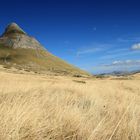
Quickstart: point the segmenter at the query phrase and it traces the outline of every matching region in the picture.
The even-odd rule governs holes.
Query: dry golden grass
[[[0,140],[140,140],[140,81],[137,79],[129,80],[91,79],[87,79],[67,77],[58,77],[41,75],[27,74],[21,74],[9,72],[2,70],[0,72]],[[85,81],[83,82],[77,82],[79,81]]]

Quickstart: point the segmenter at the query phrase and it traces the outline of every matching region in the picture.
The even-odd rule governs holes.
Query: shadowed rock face
[[[34,38],[29,36],[15,23],[10,23],[12,24],[9,24],[5,30],[5,31],[0,38],[0,45],[7,47],[14,48],[25,48],[26,50],[26,48],[30,49],[28,48],[33,49],[43,49],[42,45]]]

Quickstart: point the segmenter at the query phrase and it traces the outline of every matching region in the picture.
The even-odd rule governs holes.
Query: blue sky
[[[11,22],[15,22],[21,26],[28,34],[37,38],[50,52],[59,57],[79,67],[92,73],[101,73],[114,71],[118,70],[125,71],[140,69],[140,7],[139,9],[140,2],[137,0],[129,0],[125,1],[121,0],[33,0],[5,0],[1,1],[0,16],[0,32],[2,33],[6,25]]]

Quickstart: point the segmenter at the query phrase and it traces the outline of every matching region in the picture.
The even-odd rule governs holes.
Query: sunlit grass
[[[57,140],[140,140],[140,126],[139,128],[140,120],[140,99],[139,95],[140,89],[139,87],[140,81],[135,79],[131,80],[114,80],[102,79],[102,80],[78,78],[55,76],[51,76],[28,74],[15,74],[2,71],[0,73],[1,80],[0,78],[0,140],[49,140]],[[82,82],[76,82],[78,81],[84,81]]]

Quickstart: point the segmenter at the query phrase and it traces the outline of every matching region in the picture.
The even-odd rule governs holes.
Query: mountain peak
[[[32,49],[43,49],[43,46],[34,38],[25,33],[20,26],[19,27],[16,23],[12,23],[10,24],[6,27],[5,31],[0,38],[0,45],[13,48],[17,48]]]
[[[7,35],[14,33],[23,34],[27,34],[21,29],[23,28],[20,28],[17,24],[13,22],[14,23],[9,24],[6,28],[4,33],[3,34],[4,36]]]

